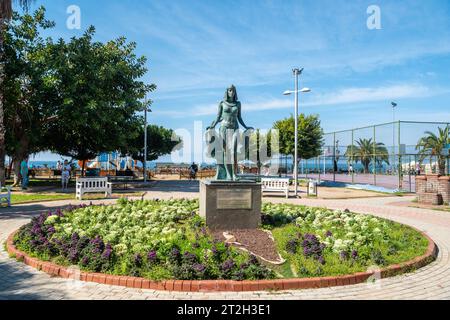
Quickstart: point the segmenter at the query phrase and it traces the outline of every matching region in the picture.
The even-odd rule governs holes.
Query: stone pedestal
[[[261,222],[261,184],[250,181],[232,181],[208,180],[200,182],[200,215],[206,219],[206,223],[209,228],[222,230],[231,229],[251,229],[258,228]]]

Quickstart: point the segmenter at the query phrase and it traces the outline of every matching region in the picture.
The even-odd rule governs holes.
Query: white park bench
[[[287,199],[289,196],[289,178],[261,178],[262,190],[262,192],[281,192],[285,193]]]
[[[7,191],[6,192],[2,191],[3,189],[3,188],[0,183],[0,205],[4,202],[8,203],[7,204],[7,206],[11,206],[11,188],[10,186],[6,187]]]
[[[112,183],[108,182],[108,177],[100,177],[98,178],[77,178],[76,183],[76,199],[82,200],[82,196],[86,193],[97,192],[105,192],[105,197],[112,196]]]

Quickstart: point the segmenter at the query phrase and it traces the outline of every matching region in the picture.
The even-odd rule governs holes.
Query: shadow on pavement
[[[199,192],[199,181],[197,180],[159,180],[155,185],[148,189],[146,190],[149,191],[159,191],[164,192],[164,191],[168,192],[173,191],[186,192],[195,193]]]
[[[10,207],[6,207],[0,208],[0,220],[3,220],[19,218],[30,218],[43,212],[56,208],[62,208],[70,205],[69,204],[61,205],[57,205],[51,206],[51,203],[47,203],[46,205],[39,204],[13,205]],[[77,204],[74,201],[73,205]]]
[[[0,260],[0,276],[4,277],[0,282],[0,300],[34,300],[51,299],[56,296],[64,296],[65,292],[57,289],[53,286],[50,288],[47,287],[48,283],[47,279],[40,277],[14,265],[16,262],[8,263]],[[31,289],[36,292],[30,292],[30,287]]]

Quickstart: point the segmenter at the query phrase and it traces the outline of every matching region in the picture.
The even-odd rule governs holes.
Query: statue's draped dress
[[[223,141],[219,148],[222,147],[221,150],[216,150],[216,156],[218,168],[216,174],[216,179],[221,180],[226,179],[235,180],[235,169],[237,165],[237,157],[238,129],[239,127],[237,119],[238,111],[238,102],[221,101],[222,108],[222,119],[219,131],[219,141]]]

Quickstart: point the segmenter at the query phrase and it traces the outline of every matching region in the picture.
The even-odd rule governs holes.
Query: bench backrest
[[[263,187],[268,188],[285,188],[289,186],[289,178],[261,178],[261,182]]]
[[[106,188],[107,186],[108,178],[106,177],[101,177],[99,178],[77,178],[77,188],[81,183],[81,188],[86,189],[93,189]]]

